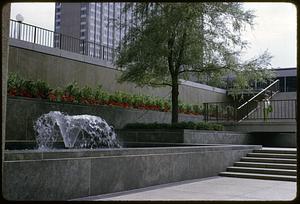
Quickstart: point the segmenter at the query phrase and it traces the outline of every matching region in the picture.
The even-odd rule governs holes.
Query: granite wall
[[[28,143],[35,143],[35,133],[33,127],[34,121],[43,114],[53,111],[61,111],[71,115],[75,115],[86,114],[99,116],[105,120],[108,124],[112,125],[118,130],[128,123],[142,122],[147,123],[151,123],[155,122],[162,123],[171,123],[171,112],[162,112],[146,110],[132,109],[126,109],[117,107],[105,106],[95,106],[74,104],[66,103],[52,102],[45,100],[16,97],[8,97],[7,102],[6,132],[7,146],[14,144],[20,145]],[[179,121],[195,121],[195,122],[203,120],[202,116],[189,115],[185,114],[179,114]]]
[[[3,195],[5,199],[10,200],[24,201],[29,200],[66,200],[96,195],[123,191],[185,180],[217,176],[219,172],[223,171],[248,153],[262,146],[246,146],[214,146],[158,148],[126,148],[110,150],[67,150],[44,152],[40,152],[31,150],[23,151],[6,151],[4,165]]]

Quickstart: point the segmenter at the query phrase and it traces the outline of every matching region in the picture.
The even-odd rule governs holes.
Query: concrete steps
[[[241,167],[228,167],[227,170],[233,172],[253,173],[267,174],[280,175],[291,175],[296,176],[296,170],[282,169],[277,169],[263,168],[259,168]]]
[[[270,163],[274,163],[291,164],[296,164],[296,159],[288,159],[270,158],[266,158],[250,157],[243,157],[242,156],[241,161],[250,162],[259,162]]]
[[[297,168],[296,164],[288,164],[272,163],[268,163],[252,162],[237,162],[233,165],[235,166],[244,167],[249,167],[266,168],[283,169],[289,169],[296,170]]]
[[[292,181],[296,181],[296,149],[272,148],[264,148],[260,150],[255,150],[251,153],[248,153],[246,156],[241,158],[241,161],[235,162],[233,166],[227,168],[226,172],[222,172],[218,175],[223,176],[243,178],[264,179],[271,180]]]
[[[275,175],[257,174],[249,173],[227,172],[221,172],[220,175],[221,176],[233,177],[242,178],[258,179],[271,180],[289,181],[293,181],[296,182],[296,177],[294,176]]]
[[[295,148],[280,148],[280,151],[278,151],[278,148],[265,148],[258,150],[254,150],[253,153],[276,153],[280,152],[282,154],[296,154],[297,152]]]
[[[250,153],[246,156],[251,157],[267,158],[277,158],[292,159],[296,159],[296,154],[283,154],[267,153]]]

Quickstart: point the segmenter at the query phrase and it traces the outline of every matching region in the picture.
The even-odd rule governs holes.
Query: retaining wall
[[[135,143],[173,143],[196,144],[227,144],[246,145],[254,143],[251,136],[247,133],[243,133],[227,131],[220,131],[198,130],[180,129],[176,130],[164,129],[151,130],[143,129],[121,129],[123,130],[118,130],[117,134],[118,134],[120,141]]]
[[[88,85],[89,86],[94,87],[100,84],[107,92],[124,91],[129,93],[142,94],[160,97],[169,97],[171,93],[171,88],[169,87],[156,88],[150,87],[145,87],[141,88],[132,83],[128,83],[126,82],[121,84],[117,82],[118,77],[120,76],[121,72],[115,69],[115,67],[107,62],[92,57],[69,52],[55,48],[50,48],[14,39],[10,39],[9,60],[9,72],[16,72],[25,78],[34,80],[41,79],[46,81],[53,87],[61,87],[76,80],[80,86]],[[179,87],[179,98],[182,102],[194,104],[200,104],[206,102],[219,102],[228,101],[229,99],[226,95],[226,90],[187,81],[182,81],[182,83]]]
[[[98,106],[84,105],[65,103],[51,102],[46,100],[34,99],[19,97],[8,97],[7,104],[6,134],[6,144],[7,146],[14,143],[35,143],[35,133],[33,129],[34,121],[43,114],[53,111],[59,111],[64,112],[70,115],[75,115],[86,114],[99,116],[105,120],[108,124],[112,125],[118,130],[128,123],[134,123],[138,122],[145,123],[151,123],[155,122],[160,123],[171,123],[171,112],[163,112],[146,110],[132,109],[127,109],[109,106]],[[179,121],[193,121],[197,122],[203,120],[203,116],[199,116],[183,114],[179,114]]]
[[[223,171],[251,151],[261,148],[261,146],[246,146],[213,146],[158,148],[143,148],[99,150],[65,150],[45,152],[29,151],[6,151],[5,156],[3,178],[3,197],[8,200],[65,200],[135,189],[150,186],[192,179],[203,178],[213,176],[217,176],[219,172]]]

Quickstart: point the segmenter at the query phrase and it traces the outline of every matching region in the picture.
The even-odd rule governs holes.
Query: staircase
[[[248,153],[246,157],[242,157],[240,162],[234,162],[234,166],[228,167],[226,172],[222,172],[218,175],[222,176],[242,178],[261,179],[271,180],[290,181],[296,181],[296,148],[263,148],[259,150],[255,150],[251,153]]]

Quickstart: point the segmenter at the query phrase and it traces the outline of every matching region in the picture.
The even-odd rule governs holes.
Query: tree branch
[[[234,71],[237,71],[227,66],[222,66],[224,67],[209,68],[205,68],[205,67],[202,69],[201,70],[199,69],[183,70],[178,72],[179,74],[183,73],[192,72],[196,73],[209,72],[217,71],[221,69],[226,69]]]

